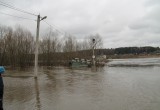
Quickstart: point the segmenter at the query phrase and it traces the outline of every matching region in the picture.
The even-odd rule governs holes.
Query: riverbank
[[[134,58],[159,58],[160,56],[160,54],[136,54],[138,55],[134,54],[122,54],[120,55],[117,54],[113,55],[107,55],[107,58],[110,59],[121,59]]]

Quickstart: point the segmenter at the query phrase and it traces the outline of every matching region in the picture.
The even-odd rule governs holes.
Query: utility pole
[[[40,15],[37,16],[36,45],[35,45],[36,47],[35,47],[35,68],[34,69],[36,69],[34,71],[35,76],[37,78],[38,75],[38,49],[39,49],[39,29],[40,29],[40,21],[47,18],[48,17],[46,16],[42,18],[40,17]],[[41,19],[40,18],[41,18]]]

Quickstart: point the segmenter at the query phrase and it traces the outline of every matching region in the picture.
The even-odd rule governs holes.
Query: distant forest
[[[141,54],[159,54],[160,52],[160,48],[158,47],[146,46],[144,47],[123,47],[112,49],[99,49],[97,50],[97,54],[113,55],[117,55],[130,54],[138,55]]]
[[[92,59],[93,45],[93,39],[95,39],[94,47],[96,56],[103,55],[109,56],[107,58],[117,55],[130,54],[134,55],[145,54],[158,54],[160,51],[159,47],[149,47],[151,46],[143,47],[125,47],[113,49],[103,49],[103,42],[101,37],[99,34],[89,35],[84,38],[85,39],[77,40],[75,36],[69,35],[70,34],[61,35],[55,31],[49,29],[45,31],[45,32],[41,37],[39,43],[39,65],[46,66],[48,66],[67,65],[68,61],[76,57],[86,59]],[[35,38],[30,31],[20,26],[15,27],[14,29],[10,27],[2,26],[0,24],[0,65],[6,66],[19,67],[34,66]]]

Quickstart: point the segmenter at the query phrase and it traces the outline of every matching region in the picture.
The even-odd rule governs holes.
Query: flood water
[[[51,68],[41,67],[39,69],[39,75],[37,80],[33,77],[33,69],[21,70],[7,70],[4,78],[3,76],[5,86],[4,95],[4,109],[7,110],[160,110],[160,58],[145,58],[143,59],[127,59],[111,60],[105,67],[101,68],[76,68],[72,69],[63,67],[55,67]]]

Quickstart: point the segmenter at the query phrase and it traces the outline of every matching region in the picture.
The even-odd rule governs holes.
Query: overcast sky
[[[104,48],[112,48],[130,46],[160,46],[160,0],[0,0],[1,1],[35,14],[40,14],[43,18],[43,16],[47,16],[46,21],[52,25],[54,25],[60,30],[62,30],[73,35],[78,39],[85,39],[85,35],[86,36],[93,34],[99,33],[103,39]],[[15,27],[15,25],[21,25],[30,30],[35,36],[36,28],[36,21],[25,20],[11,17],[6,15],[0,14],[0,24],[3,25]],[[36,16],[28,15],[8,8],[0,5],[0,12],[33,19],[37,20]],[[48,28],[47,24],[41,21],[41,33]]]

